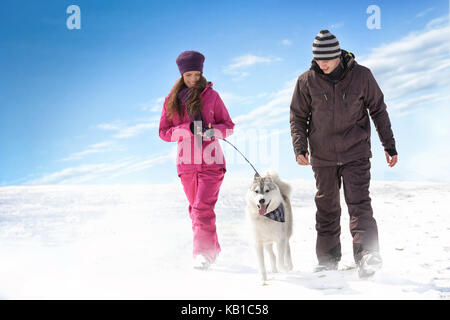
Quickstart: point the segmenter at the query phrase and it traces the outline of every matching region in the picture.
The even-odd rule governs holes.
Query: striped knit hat
[[[316,36],[312,47],[313,55],[315,60],[331,60],[336,58],[340,56],[341,52],[338,39],[331,33],[327,30],[321,30]]]

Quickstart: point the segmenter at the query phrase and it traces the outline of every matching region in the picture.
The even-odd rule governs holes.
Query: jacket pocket
[[[312,93],[311,96],[311,108],[313,113],[317,112],[318,111],[324,111],[329,112],[332,108],[331,104],[328,103],[330,98],[330,96],[326,94],[328,93],[320,92],[322,93],[316,92],[318,93]]]
[[[355,125],[357,126],[360,131],[364,132],[365,140],[368,141],[370,140],[370,121],[368,117],[366,116],[361,119],[357,120]]]
[[[325,93],[313,93],[310,95],[313,103],[314,101],[318,102],[327,102],[329,98],[327,94]]]

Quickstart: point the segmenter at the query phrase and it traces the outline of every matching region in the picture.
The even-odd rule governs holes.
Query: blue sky
[[[399,154],[399,162],[395,168],[387,168],[382,147],[372,123],[372,178],[383,180],[449,181],[449,104],[450,38],[448,1],[322,1],[319,5],[309,1],[223,1],[219,2],[149,1],[3,1],[0,16],[1,47],[0,52],[0,185],[67,184],[163,183],[176,181],[175,145],[159,139],[158,128],[162,102],[179,76],[175,60],[183,50],[198,50],[206,56],[204,73],[222,97],[236,126],[235,134],[228,140],[237,144],[258,169],[272,167],[278,170],[281,177],[313,179],[311,167],[299,167],[294,160],[289,129],[289,105],[296,78],[308,69],[312,58],[311,45],[315,35],[322,29],[328,29],[336,35],[342,48],[355,53],[358,62],[371,68],[385,95]],[[252,176],[251,168],[235,151],[222,142],[228,165],[227,176]],[[81,30],[70,30],[66,27],[67,7],[74,4],[81,8]],[[367,28],[367,6],[377,4],[381,13],[381,29]]]

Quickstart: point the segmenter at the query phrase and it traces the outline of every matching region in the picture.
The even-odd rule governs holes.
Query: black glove
[[[199,127],[195,128],[195,125],[193,121],[190,124],[190,130],[193,135],[199,134],[196,132],[200,131],[202,131],[198,129],[202,127]]]
[[[211,128],[204,130],[205,137],[210,138],[214,136],[214,128]]]
[[[387,149],[384,151],[388,152],[389,156],[392,156],[390,157],[397,155],[397,152],[395,148],[391,149]]]
[[[301,151],[300,154],[304,156],[306,156],[306,153],[308,153],[308,151]]]

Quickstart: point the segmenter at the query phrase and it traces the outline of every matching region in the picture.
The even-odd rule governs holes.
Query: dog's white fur
[[[246,195],[246,213],[252,225],[258,263],[263,283],[267,280],[267,274],[264,261],[264,248],[269,255],[271,264],[272,272],[278,272],[278,270],[286,272],[292,270],[292,264],[289,241],[292,233],[292,212],[290,200],[291,187],[286,183],[280,180],[276,171],[268,171],[261,177],[255,177],[251,186]],[[277,222],[259,214],[260,199],[264,199],[265,203],[268,204],[266,214],[276,209],[282,201],[284,206],[285,218],[285,222]],[[272,245],[277,245],[277,257],[275,256]],[[262,186],[266,190],[260,190]]]

